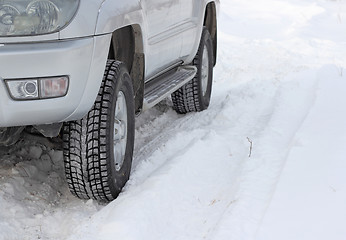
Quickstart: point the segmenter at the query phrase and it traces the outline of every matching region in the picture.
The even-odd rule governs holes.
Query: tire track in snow
[[[316,93],[310,90],[315,89],[318,83],[316,76],[315,70],[310,70],[301,73],[288,76],[278,89],[273,101],[275,103],[273,111],[268,119],[267,126],[253,138],[255,145],[251,161],[247,161],[242,169],[242,178],[239,183],[239,189],[235,194],[237,202],[225,210],[218,223],[210,233],[208,239],[218,240],[219,239],[253,239],[255,235],[260,222],[269,203],[287,156],[291,148],[291,142],[300,127],[308,114],[311,107],[314,103]]]
[[[206,111],[199,113],[192,113],[184,115],[179,115],[174,112],[169,105],[159,105],[160,111],[156,109],[151,110],[143,114],[148,114],[152,111],[157,114],[155,119],[148,123],[140,125],[137,129],[137,135],[143,134],[144,136],[137,136],[136,141],[135,157],[134,158],[135,163],[130,183],[134,177],[138,178],[137,173],[139,171],[143,172],[144,165],[150,165],[146,171],[151,173],[166,162],[169,157],[157,158],[153,157],[156,151],[161,151],[173,152],[178,156],[193,141],[201,138],[212,131],[223,131],[224,128],[229,128],[229,132],[232,136],[241,138],[245,143],[243,149],[248,149],[247,136],[252,136],[254,132],[260,131],[266,125],[274,107],[272,98],[275,93],[275,87],[273,87],[273,82],[269,81],[265,84],[255,82],[247,83],[227,91],[212,101],[210,108]],[[181,139],[182,144],[175,146],[176,149],[165,150],[166,145],[174,138]],[[262,97],[256,96],[261,99],[261,104],[255,102],[253,97],[257,95],[263,95]],[[143,122],[140,115],[138,122]],[[243,108],[246,106],[242,111],[236,108]],[[140,183],[145,178],[141,177]],[[144,120],[148,116],[143,116]],[[234,110],[239,112],[232,113]],[[252,114],[251,118],[248,114]],[[151,175],[147,173],[146,176]]]

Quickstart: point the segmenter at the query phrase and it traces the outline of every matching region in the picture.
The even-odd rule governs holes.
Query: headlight
[[[56,32],[68,25],[74,16],[78,8],[80,0],[0,0],[0,36],[28,36],[46,34]]]

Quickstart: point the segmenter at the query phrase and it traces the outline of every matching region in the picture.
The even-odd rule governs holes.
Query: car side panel
[[[197,53],[202,33],[205,13],[207,4],[213,2],[216,4],[216,9],[218,14],[220,1],[218,0],[182,0],[185,4],[184,9],[182,13],[186,19],[188,19],[194,24],[194,27],[189,28],[185,33],[183,37],[183,45],[180,57],[184,59],[186,64],[188,64],[192,62],[194,58]]]
[[[148,41],[146,56],[146,77],[149,78],[161,71],[180,61],[180,53],[182,42],[180,34],[181,32],[180,17],[180,12],[181,0],[141,0],[141,3],[145,17],[145,22],[147,31]]]
[[[204,8],[200,0],[180,0],[183,2],[181,12],[181,16],[182,20],[186,22],[189,26],[184,33],[182,37],[183,42],[180,57],[185,58],[189,58],[189,57],[193,51],[195,46],[198,41],[199,44],[200,34],[198,30],[202,27],[201,17],[202,18],[203,18],[202,13]],[[189,60],[186,61],[189,62]]]

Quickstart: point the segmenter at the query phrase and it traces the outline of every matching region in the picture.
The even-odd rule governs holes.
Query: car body
[[[197,51],[207,5],[211,3],[218,7],[218,1],[204,0],[141,0],[116,1],[112,0],[87,0],[79,2],[79,8],[70,23],[60,31],[48,34],[33,36],[0,36],[0,127],[49,124],[74,120],[82,118],[90,109],[94,102],[101,83],[105,65],[111,44],[112,35],[116,30],[130,26],[137,32],[137,51],[144,54],[144,60],[143,81],[147,81],[152,77],[179,62],[184,63],[190,63]],[[65,76],[69,76],[69,86],[67,94],[63,97],[50,99],[17,101],[12,99],[4,80],[21,79],[32,79],[55,76]]]
[[[213,69],[216,63],[217,35],[217,14],[219,6],[219,0],[44,0],[0,0],[0,147],[15,144],[25,129],[33,133],[40,133],[47,137],[60,137],[62,142],[66,177],[71,193],[82,199],[94,199],[100,201],[110,201],[116,198],[129,178],[134,147],[135,115],[154,106],[166,97],[171,97],[174,109],[180,114],[202,111],[208,108],[212,89]]]

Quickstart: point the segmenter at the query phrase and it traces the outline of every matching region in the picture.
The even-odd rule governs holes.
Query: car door
[[[146,80],[159,72],[173,65],[179,61],[182,40],[177,31],[177,27],[179,23],[180,8],[181,0],[141,0],[141,3],[145,16],[147,36],[147,41],[146,45],[147,49],[146,54]]]
[[[190,55],[193,50],[196,43],[199,42],[197,31],[198,23],[202,9],[201,9],[203,5],[201,0],[181,0],[181,8],[180,15],[181,23],[184,27],[184,30],[181,36],[182,40],[182,47],[181,51],[180,56],[183,60],[186,57]]]

